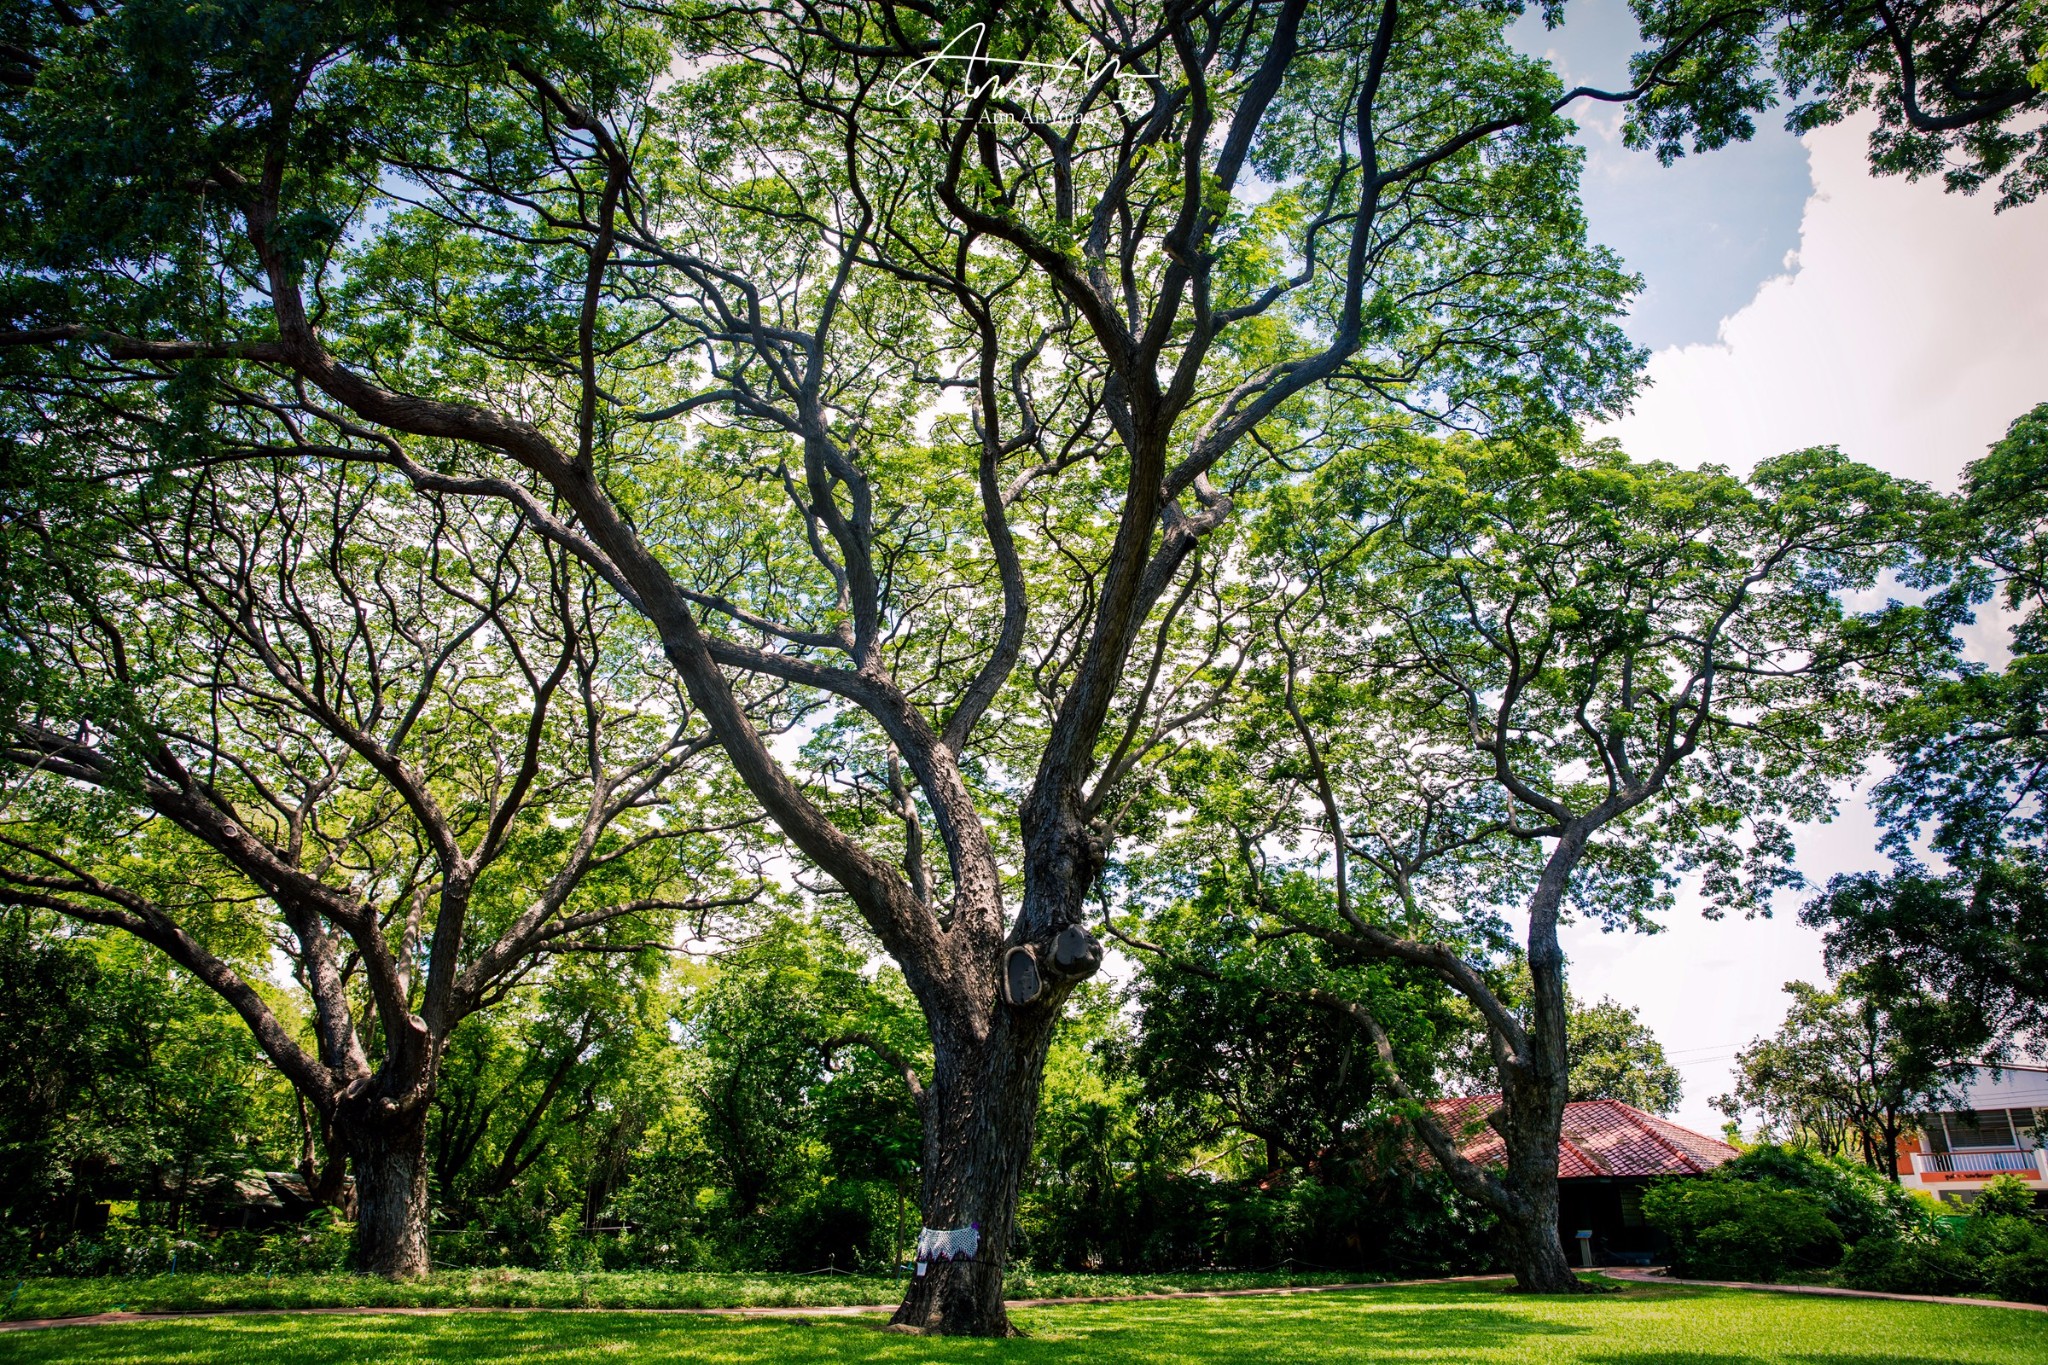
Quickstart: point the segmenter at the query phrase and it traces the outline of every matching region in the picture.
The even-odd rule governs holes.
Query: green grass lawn
[[[574,1307],[607,1308],[860,1305],[897,1302],[903,1293],[903,1279],[884,1276],[630,1272],[583,1273],[506,1269],[442,1270],[423,1280],[401,1284],[353,1274],[263,1276],[192,1274],[145,1277],[48,1278],[26,1280],[3,1315],[8,1319],[74,1316],[123,1308],[136,1312],[226,1308],[363,1306],[380,1307]],[[1195,1273],[1140,1276],[1014,1271],[1006,1277],[1006,1291],[1011,1298],[1062,1297],[1349,1282],[1372,1276],[1324,1274]]]
[[[214,1361],[345,1365],[473,1362],[703,1362],[709,1365],[1013,1362],[1017,1365],[1097,1365],[1102,1362],[1190,1365],[1440,1361],[1609,1365],[1735,1365],[1739,1362],[1840,1365],[1856,1362],[1923,1362],[1927,1365],[2038,1365],[2048,1358],[2048,1315],[1984,1308],[1671,1287],[1631,1287],[1620,1293],[1565,1299],[1520,1298],[1485,1284],[1381,1289],[1287,1298],[1132,1303],[1021,1310],[1015,1316],[1030,1338],[1010,1341],[929,1340],[884,1334],[873,1320],[736,1320],[617,1314],[472,1314],[427,1318],[367,1317],[249,1318],[68,1328],[0,1336],[0,1361],[170,1365]]]

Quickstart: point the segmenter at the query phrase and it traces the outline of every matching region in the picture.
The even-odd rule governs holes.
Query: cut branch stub
[[[1053,983],[1078,981],[1093,975],[1099,969],[1103,955],[1102,947],[1090,931],[1080,925],[1070,925],[1055,935],[1049,944],[1013,946],[1005,951],[1002,961],[1002,995],[1005,1003],[1014,1006],[1026,1006],[1044,997]]]
[[[1051,950],[1052,967],[1059,976],[1071,979],[1079,979],[1091,976],[1099,969],[1103,955],[1103,948],[1090,931],[1079,925],[1069,925],[1053,939]]]
[[[1007,950],[1003,957],[1002,990],[1004,1002],[1015,1007],[1029,1005],[1043,994],[1045,984],[1033,948],[1028,945],[1018,945]]]

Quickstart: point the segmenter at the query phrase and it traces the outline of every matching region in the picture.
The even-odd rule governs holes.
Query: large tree
[[[1081,921],[1134,784],[1178,728],[1212,704],[1233,644],[1205,609],[1213,538],[1241,494],[1287,472],[1325,393],[1458,423],[1551,426],[1622,401],[1636,357],[1611,323],[1630,282],[1583,238],[1565,110],[1588,101],[1654,102],[1642,133],[1668,152],[1743,137],[1767,96],[1755,10],[1671,0],[1641,7],[1652,40],[1621,90],[1570,90],[1503,40],[1512,5],[1234,0],[950,11],[922,3],[445,5],[131,2],[83,11],[56,5],[10,15],[4,75],[9,342],[49,347],[77,384],[171,383],[194,405],[268,405],[347,458],[388,462],[426,491],[506,499],[653,623],[669,662],[761,809],[865,918],[925,1009],[932,1036],[922,1203],[926,1226],[975,1251],[915,1277],[898,1322],[943,1331],[1002,1332],[1000,1280],[1048,1037],[1064,993],[1098,961]],[[734,693],[765,677],[835,707],[806,763],[762,737]],[[860,802],[836,800],[825,778],[865,773]]]
[[[501,504],[419,500],[376,467],[314,469],[311,456],[221,461],[188,478],[127,479],[136,452],[72,441],[66,413],[51,409],[33,447],[100,492],[63,511],[27,508],[4,525],[6,707],[0,741],[0,902],[122,930],[159,949],[230,1005],[354,1169],[361,1264],[394,1277],[428,1269],[426,1129],[450,1035],[562,953],[662,951],[676,921],[747,900],[745,864],[724,865],[724,828],[747,828],[752,816],[721,809],[701,770],[715,749],[666,669],[643,666],[630,617],[585,570]],[[287,961],[307,1014],[303,1028],[266,987],[273,953]]]
[[[1913,1011],[1938,1001],[1973,1021],[1985,1056],[2039,1055],[2048,1048],[2048,690],[2048,404],[2016,418],[2003,438],[1966,471],[1962,504],[1938,528],[1942,547],[1967,568],[1949,591],[1951,609],[1967,609],[1995,596],[1999,611],[1988,624],[2003,627],[2003,659],[1973,659],[1959,652],[1948,672],[1890,714],[1886,730],[1894,768],[1875,789],[1893,870],[1840,875],[1802,913],[1807,923],[1826,931],[1827,966],[1838,975],[1854,973],[1865,991]]]
[[[1966,1011],[1943,1008],[1937,1000],[1906,1001],[1874,993],[1853,975],[1828,990],[1797,980],[1784,986],[1793,1003],[1776,1034],[1755,1039],[1736,1056],[1736,1089],[1712,1102],[1733,1120],[1753,1112],[1769,1138],[1812,1146],[1829,1155],[1852,1155],[1898,1181],[1898,1139],[1914,1115],[1936,1110],[1966,1067],[1974,1030]]]
[[[1547,451],[1457,442],[1384,445],[1336,459],[1260,517],[1256,616],[1263,642],[1244,670],[1249,694],[1215,761],[1196,767],[1194,839],[1220,843],[1270,932],[1305,934],[1324,945],[1333,968],[1388,961],[1431,975],[1466,998],[1483,1022],[1499,1101],[1485,1118],[1505,1143],[1504,1166],[1488,1171],[1462,1156],[1463,1135],[1426,1105],[1434,1078],[1404,1060],[1372,1001],[1335,976],[1300,993],[1363,1030],[1435,1162],[1499,1218],[1522,1287],[1553,1293],[1576,1284],[1557,1235],[1557,1154],[1562,1115],[1575,1078],[1560,926],[1577,914],[1611,929],[1646,928],[1681,871],[1695,870],[1713,903],[1759,912],[1779,886],[1796,885],[1787,822],[1825,815],[1834,783],[1856,772],[1874,725],[1869,701],[1911,682],[1941,639],[1938,616],[1896,604],[1855,616],[1837,600],[1913,563],[1911,545],[1932,496],[1822,450],[1769,461],[1750,478],[1630,462],[1610,449]]]

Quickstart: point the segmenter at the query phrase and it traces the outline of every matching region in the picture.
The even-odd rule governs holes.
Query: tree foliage
[[[1959,188],[2008,170],[2007,201],[2031,194],[2023,131],[2038,102],[2005,91],[2012,10],[1848,13],[1640,0],[1646,44],[1622,89],[1570,88],[1506,41],[1513,3],[1209,3],[951,12],[920,4],[460,4],[129,1],[82,11],[46,5],[7,15],[0,99],[0,289],[11,440],[54,470],[76,449],[119,450],[134,471],[270,468],[296,494],[406,489],[414,521],[485,527],[615,639],[668,720],[689,716],[816,884],[848,898],[926,1015],[924,1221],[1007,1239],[1044,1063],[1066,997],[1101,960],[1084,924],[1117,849],[1161,818],[1173,758],[1229,697],[1264,618],[1236,569],[1242,509],[1346,493],[1404,431],[1448,427],[1549,441],[1627,401],[1641,358],[1617,325],[1634,281],[1584,234],[1569,113],[1597,102],[1631,106],[1630,136],[1669,155],[1748,136],[1773,62],[1814,96],[1796,117],[1823,122],[1896,88],[1904,131],[1878,149],[1912,174],[1946,156]],[[477,828],[482,843],[422,836],[438,887],[421,1020],[437,1040],[540,940],[489,911],[507,791],[577,804],[601,783],[585,764],[557,786],[462,782],[464,816],[424,814],[449,778],[363,760],[422,827]],[[1634,566],[1712,575],[1679,542],[1658,560],[1651,539],[1710,506],[1735,529],[1699,556],[1787,529],[1809,488],[1833,508],[1875,485],[1811,456],[1772,466],[1767,497],[1706,478],[1658,514],[1628,476],[1573,467],[1571,508],[1497,482],[1479,496],[1493,516],[1619,516]],[[1534,677],[1495,759],[1553,768],[1572,744],[1572,677],[1615,683],[1583,660]],[[1000,1259],[945,1265],[912,1283],[906,1325],[1001,1331]],[[355,944],[397,1057],[412,987],[386,967],[379,903],[308,911]],[[1732,767],[1671,787],[1677,830],[1721,830],[1780,773]],[[1648,823],[1602,845],[1573,894],[1613,885],[1622,921],[1657,897]],[[1460,828],[1577,829],[1579,791],[1501,792],[1480,784]],[[1577,647],[1639,619],[1611,576],[1547,606],[1550,638]],[[1739,900],[1771,880],[1782,842],[1763,824],[1757,840],[1705,839],[1715,890]],[[1692,746],[1706,712],[1679,685],[1596,743],[1603,765],[1641,734]],[[1416,539],[1385,580],[1443,610],[1455,586]],[[1531,536],[1474,568],[1495,605],[1515,599],[1513,557],[1557,548]],[[467,897],[506,949],[457,968]],[[1722,673],[1722,693],[1811,691],[1822,667],[1799,678]],[[1424,538],[1451,534],[1453,472],[1410,525]],[[1389,698],[1389,726],[1457,709],[1413,688]],[[1801,565],[1832,588],[1859,580],[1834,546]],[[1817,595],[1787,591],[1750,615],[1787,626]],[[1005,1001],[996,984],[1025,951],[1040,989]],[[357,521],[330,541],[344,570],[378,529]],[[1528,840],[1497,860],[1506,886],[1534,870]],[[1499,673],[1491,662],[1452,684],[1477,698]],[[493,767],[465,753],[446,760],[469,780]],[[1081,51],[1067,78],[1030,78]],[[794,710],[803,742],[775,742]]]
[[[1965,569],[1949,592],[1952,611],[1995,597],[2009,655],[1998,667],[1958,652],[1951,671],[1893,710],[1885,734],[1895,769],[1876,786],[1893,870],[1839,876],[1802,912],[1804,921],[1825,931],[1829,969],[1857,975],[1863,989],[1905,1011],[1927,1001],[1976,1026],[1976,1047],[1989,1057],[2039,1054],[2048,1036],[2048,811],[2041,782],[2048,763],[2041,719],[2048,657],[2048,404],[2016,418],[2003,439],[1967,470],[1962,505],[1934,529]]]
[[[1809,1144],[1825,1155],[1853,1155],[1896,1181],[1898,1174],[1897,1140],[1915,1115],[1939,1108],[1940,1099],[1968,1063],[1977,1033],[1968,1015],[1933,1001],[1904,1002],[1868,990],[1854,975],[1830,991],[1797,980],[1784,987],[1794,1003],[1776,1034],[1757,1040],[1736,1055],[1737,1089],[1713,1102],[1733,1119],[1750,1112],[1760,1116],[1767,1139]]]
[[[495,506],[400,499],[376,470],[232,461],[181,477],[137,475],[156,450],[101,447],[56,411],[36,440],[74,462],[64,479],[87,490],[73,504],[38,502],[0,528],[12,592],[3,606],[9,701],[0,793],[0,902],[122,930],[155,947],[222,997],[319,1117],[330,1147],[355,1161],[365,1259],[383,1269],[423,1266],[425,1171],[419,1148],[444,1046],[456,1027],[564,952],[659,952],[680,920],[699,923],[751,898],[745,864],[726,861],[750,821],[726,808],[700,768],[710,744],[670,679],[637,661],[627,619],[569,559]],[[260,988],[273,953],[283,955],[309,1007],[304,1031]],[[137,419],[137,439],[170,440],[161,408]],[[370,1157],[390,1152],[387,1181]]]
[[[0,1191],[7,1226],[58,1241],[104,1201],[141,1201],[154,1205],[171,1226],[195,1214],[206,1181],[256,1165],[290,1165],[291,1100],[231,1012],[201,986],[113,936],[68,927],[46,916],[13,910],[0,915]]]
[[[1695,871],[1712,905],[1766,913],[1773,891],[1797,884],[1788,824],[1828,814],[1836,782],[1857,772],[1876,731],[1876,701],[1913,685],[1945,655],[1942,613],[1892,602],[1866,613],[1845,612],[1839,595],[1920,571],[1914,539],[1934,496],[1819,449],[1764,463],[1750,478],[1631,462],[1609,448],[1380,440],[1340,456],[1260,509],[1249,550],[1244,696],[1215,747],[1183,765],[1197,819],[1174,854],[1230,869],[1251,906],[1246,931],[1315,938],[1338,964],[1396,963],[1462,994],[1480,1018],[1502,1108],[1489,1119],[1509,1143],[1506,1177],[1476,1170],[1426,1110],[1413,1113],[1433,1157],[1512,1226],[1541,1218],[1572,1074],[1559,924],[1576,913],[1615,929],[1650,928],[1681,872]],[[1330,980],[1304,992],[1372,1037],[1386,1083],[1411,1102],[1426,1096],[1429,1077],[1400,1056],[1368,1000]],[[1548,1256],[1552,1234],[1526,1230],[1525,1240]]]
[[[1567,1048],[1571,1063],[1568,1099],[1573,1100],[1614,1099],[1654,1114],[1671,1114],[1682,1100],[1682,1079],[1676,1067],[1671,1065],[1654,1033],[1641,1021],[1638,1010],[1606,997],[1590,1005],[1573,1003],[1567,1019]]]

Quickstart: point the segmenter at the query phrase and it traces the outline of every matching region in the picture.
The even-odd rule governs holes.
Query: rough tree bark
[[[936,1029],[933,1073],[927,1096],[922,1144],[923,1164],[919,1204],[926,1227],[942,1230],[978,1228],[979,1247],[973,1258],[921,1261],[890,1324],[938,1334],[1009,1335],[1011,1331],[1002,1297],[1004,1263],[1012,1235],[1019,1188],[1030,1155],[1044,1063],[1057,1010],[1017,1009],[998,1004],[983,1038],[949,1038]]]
[[[395,1103],[378,1095],[348,1098],[338,1107],[337,1130],[346,1146],[357,1183],[357,1262],[359,1270],[397,1280],[421,1279],[431,1268],[428,1223],[427,1105],[421,1102]]]

